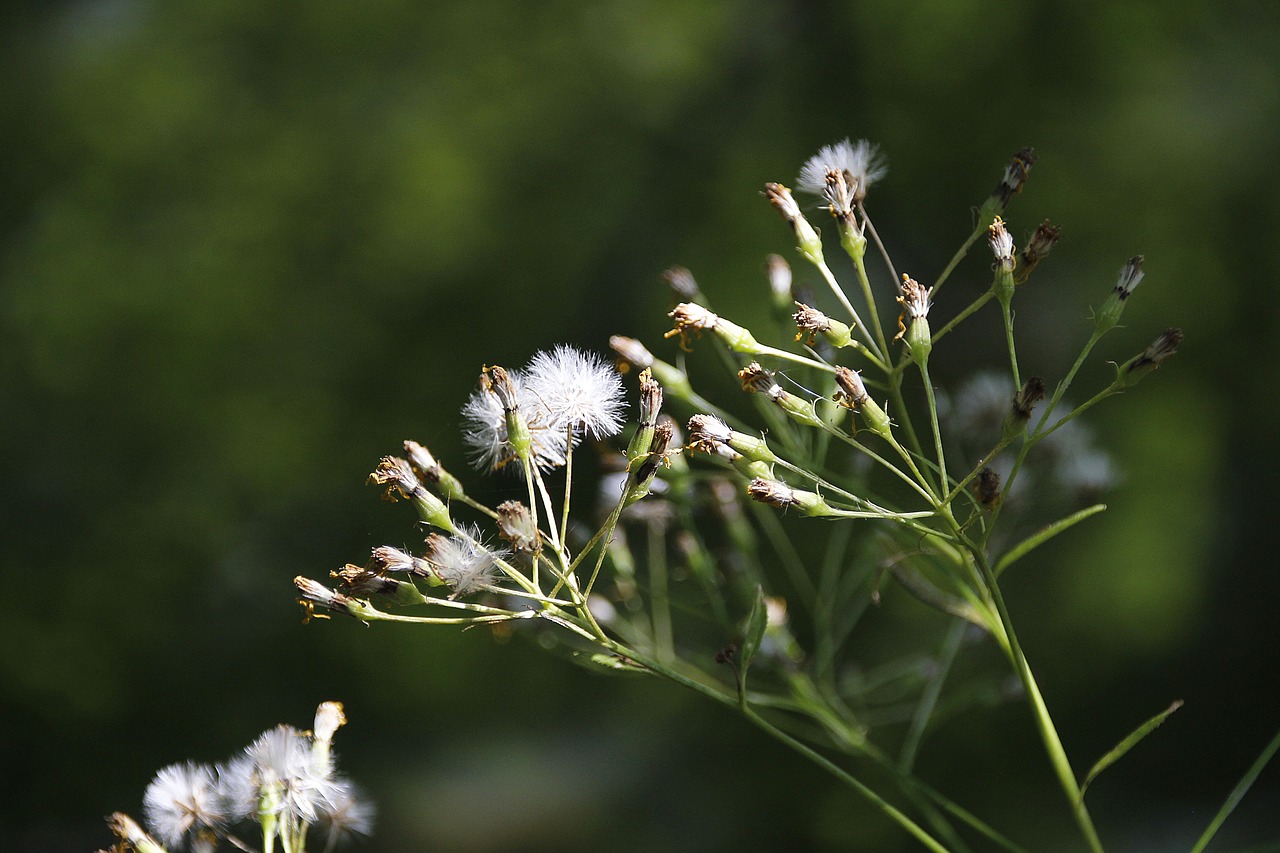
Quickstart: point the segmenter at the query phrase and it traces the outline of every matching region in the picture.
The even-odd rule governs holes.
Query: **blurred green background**
[[[1125,476],[1107,498],[1113,508],[1010,576],[1007,594],[1070,752],[1083,768],[1142,720],[1181,697],[1187,706],[1090,789],[1103,837],[1118,850],[1185,850],[1277,727],[1279,503],[1276,499],[1280,201],[1280,11],[1270,2],[784,2],[303,2],[91,0],[11,3],[0,14],[0,423],[4,464],[0,665],[0,848],[80,852],[110,843],[102,816],[119,808],[136,814],[152,772],[178,759],[221,760],[277,721],[306,725],[317,701],[342,699],[352,723],[338,738],[344,765],[379,804],[379,830],[362,850],[913,849],[853,796],[729,715],[659,682],[594,677],[519,641],[499,645],[489,634],[302,622],[290,578],[316,576],[411,534],[406,508],[385,506],[362,480],[379,456],[416,437],[461,473],[458,412],[482,363],[522,364],[534,350],[562,340],[602,350],[612,332],[659,342],[670,300],[659,271],[684,263],[715,301],[749,322],[765,316],[763,257],[791,250],[786,228],[758,194],[765,180],[789,182],[816,148],[850,135],[880,142],[891,169],[868,203],[899,265],[925,281],[942,268],[1015,149],[1033,144],[1041,159],[1007,217],[1018,240],[1049,216],[1066,235],[1018,305],[1024,369],[1057,380],[1087,333],[1087,319],[1129,254],[1146,254],[1148,276],[1082,383],[1093,388],[1167,326],[1181,325],[1188,340],[1163,371],[1089,420]],[[1013,704],[948,720],[924,745],[923,774],[1017,838],[1074,837],[1023,706]],[[1222,850],[1280,838],[1280,768],[1269,770],[1220,837]],[[997,326],[979,323],[961,346],[934,349],[943,383],[1001,363]],[[892,602],[872,616],[879,641],[929,653],[941,622],[916,618],[900,629]],[[935,309],[942,317],[987,286],[990,263],[979,246]]]

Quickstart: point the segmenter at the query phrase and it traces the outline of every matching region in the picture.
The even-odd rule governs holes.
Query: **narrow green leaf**
[[[1098,760],[1089,771],[1081,785],[1079,798],[1082,802],[1086,790],[1095,777],[1122,757],[1139,742],[1161,725],[1170,715],[1184,704],[1182,700],[1176,700],[1168,708],[1149,719]]]
[[[1248,791],[1256,779],[1280,747],[1280,732],[1278,732],[1231,792],[1222,806],[1190,853],[1201,853],[1218,830]]]
[[[994,572],[997,577],[1008,567],[1034,549],[1078,523],[1107,509],[1106,504],[1095,504],[1057,521],[1045,526],[1006,552],[996,565]]]
[[[922,574],[909,566],[899,564],[891,567],[890,572],[898,583],[919,601],[942,612],[961,618],[989,631],[990,626],[976,607],[964,600],[941,590],[937,587]]]
[[[746,673],[754,656],[758,650],[767,626],[767,609],[764,599],[763,588],[757,584],[751,611],[748,617],[744,631],[740,665],[743,685],[745,685]]]

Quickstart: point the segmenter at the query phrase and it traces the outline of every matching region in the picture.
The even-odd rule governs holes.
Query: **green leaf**
[[[754,655],[758,650],[767,626],[767,611],[762,586],[757,585],[751,611],[749,615],[745,626],[741,658],[741,667],[744,674],[748,668]]]
[[[1057,521],[1045,526],[1005,553],[994,568],[994,572],[997,577],[1008,567],[1034,549],[1078,523],[1107,509],[1106,504],[1095,504]]]
[[[1223,823],[1246,794],[1258,776],[1280,747],[1280,732],[1278,732],[1231,792],[1222,806],[1193,848],[1191,853],[1201,853]]]
[[[1085,792],[1090,783],[1104,770],[1116,762],[1138,743],[1162,724],[1164,720],[1184,704],[1182,700],[1176,700],[1166,709],[1145,722],[1097,761],[1086,776],[1081,786],[1079,800],[1083,801]]]
[[[990,624],[984,619],[983,615],[973,604],[939,589],[922,574],[911,567],[903,564],[891,566],[890,572],[898,583],[919,601],[944,613],[961,618],[990,632]]]

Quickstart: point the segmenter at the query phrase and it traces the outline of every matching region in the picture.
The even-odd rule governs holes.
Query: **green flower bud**
[[[1140,354],[1119,366],[1116,379],[1112,387],[1117,390],[1132,387],[1160,366],[1163,362],[1176,353],[1177,347],[1183,339],[1183,334],[1179,328],[1169,328]]]
[[[904,273],[902,277],[901,293],[897,300],[903,307],[899,320],[899,329],[898,338],[905,336],[908,349],[912,359],[917,365],[922,366],[926,364],[932,348],[932,338],[927,316],[931,306],[929,298],[933,289],[924,287]],[[910,327],[904,325],[904,318],[909,319]]]
[[[1137,254],[1129,260],[1122,269],[1115,286],[1096,315],[1096,328],[1099,333],[1106,332],[1116,325],[1124,309],[1126,301],[1145,275],[1143,268],[1144,257]]]
[[[780,183],[766,183],[765,194],[768,200],[791,226],[797,240],[797,250],[807,259],[815,265],[822,265],[824,261],[821,241],[818,233],[803,215],[790,190]]]

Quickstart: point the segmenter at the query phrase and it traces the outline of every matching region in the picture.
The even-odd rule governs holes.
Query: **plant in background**
[[[164,853],[181,850],[212,853],[222,840],[243,852],[255,849],[235,834],[240,825],[258,824],[264,853],[278,849],[283,853],[305,853],[309,829],[317,825],[324,831],[322,851],[331,851],[343,837],[369,834],[373,817],[373,805],[360,797],[353,784],[336,773],[331,745],[334,733],[346,721],[341,703],[325,702],[317,708],[313,731],[301,731],[285,724],[266,731],[239,755],[216,767],[188,761],[161,769],[144,793],[143,805],[146,830],[125,813],[114,813],[107,821],[120,841],[110,852]]]
[[[822,149],[801,171],[799,187],[819,198],[854,273],[854,288],[842,286],[826,259],[826,246],[787,186],[769,182],[764,193],[792,230],[800,256],[817,270],[825,289],[817,296],[796,297],[788,264],[774,255],[768,263],[776,326],[761,335],[716,312],[687,269],[666,275],[680,302],[670,314],[681,351],[664,361],[634,338],[611,338],[620,369],[638,376],[638,406],[624,452],[604,450],[607,473],[599,490],[586,492],[574,482],[574,455],[588,439],[600,446],[624,429],[623,386],[618,372],[597,356],[564,346],[536,354],[525,368],[484,367],[478,388],[464,406],[465,439],[477,468],[518,477],[524,499],[490,507],[479,501],[420,443],[405,441],[403,457],[385,457],[370,477],[389,501],[407,500],[429,533],[414,554],[387,545],[333,573],[335,585],[297,577],[302,604],[315,616],[338,614],[366,622],[527,628],[589,667],[661,676],[728,707],[850,786],[931,850],[965,850],[973,841],[1019,851],[1019,844],[912,773],[957,655],[975,631],[999,647],[1032,717],[1081,837],[1093,851],[1103,848],[1083,796],[1088,781],[1164,720],[1172,707],[1145,724],[1082,777],[1067,757],[1000,588],[1004,574],[1058,534],[1106,508],[1093,500],[1110,475],[1109,459],[1090,445],[1079,415],[1144,378],[1174,354],[1182,333],[1169,328],[1078,406],[1066,402],[1081,366],[1117,322],[1144,273],[1142,256],[1131,258],[1094,315],[1079,356],[1064,377],[1051,384],[1020,369],[1012,303],[1059,238],[1058,228],[1045,221],[1019,251],[1002,217],[1035,162],[1030,148],[1016,154],[962,246],[929,287],[900,271],[881,242],[865,206],[868,189],[886,170],[873,145],[845,142]],[[862,662],[848,641],[861,615],[890,579],[951,622],[933,666],[921,667],[916,649],[895,660]],[[993,301],[1003,323],[1008,371],[980,378],[948,399],[931,376],[933,352],[945,351],[957,326]],[[991,286],[972,303],[937,314],[945,286],[960,260],[984,237],[994,259]],[[742,387],[746,399],[716,403],[696,391],[685,364],[692,349],[711,349]],[[897,319],[866,268],[869,244],[886,269]],[[667,402],[681,411],[688,434],[661,410]],[[1035,509],[1061,511],[1057,520],[1039,523]],[[854,771],[874,767],[875,787]]]

